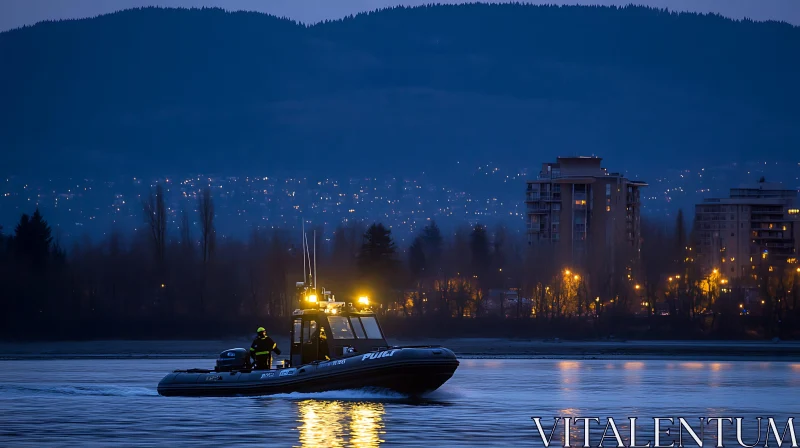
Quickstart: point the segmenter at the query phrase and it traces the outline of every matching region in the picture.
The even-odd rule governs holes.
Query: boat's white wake
[[[401,400],[409,399],[405,395],[386,390],[358,389],[351,389],[347,390],[342,390],[311,393],[297,393],[279,394],[271,395],[265,398],[278,399],[301,400],[339,400],[344,401]]]
[[[158,396],[158,392],[154,389],[143,387],[103,385],[40,385],[30,384],[18,385],[0,385],[0,397],[12,399],[14,396],[23,395],[61,395],[84,396],[116,396],[125,397],[148,396]]]
[[[296,393],[278,394],[260,397],[258,398],[267,399],[278,399],[296,401],[312,400],[329,401],[362,402],[366,401],[371,402],[386,402],[403,403],[409,402],[418,403],[429,403],[444,402],[461,397],[458,391],[450,389],[440,389],[416,398],[388,390],[378,389],[350,389],[346,390],[341,390],[312,393]]]

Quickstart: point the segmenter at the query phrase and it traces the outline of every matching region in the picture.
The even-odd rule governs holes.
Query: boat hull
[[[177,371],[169,374],[158,384],[158,393],[164,396],[205,396],[268,395],[298,392],[305,393],[352,389],[375,389],[391,391],[410,396],[419,396],[437,389],[452,377],[459,364],[453,351],[443,348],[427,348],[399,347],[386,350],[367,353],[329,361],[310,364],[284,369],[220,372],[203,370]]]

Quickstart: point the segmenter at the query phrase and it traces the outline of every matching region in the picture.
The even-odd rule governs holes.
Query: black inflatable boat
[[[275,368],[260,370],[253,369],[249,362],[248,351],[242,348],[230,349],[221,353],[214,369],[177,370],[166,375],[158,385],[158,393],[165,396],[201,396],[264,395],[297,392],[314,392],[365,388],[392,391],[410,396],[419,396],[438,388],[451,378],[460,363],[450,349],[434,346],[389,347],[375,315],[368,308],[364,297],[355,305],[332,301],[321,301],[317,303],[315,294],[306,294],[307,309],[297,309],[292,315],[290,356]],[[321,333],[329,336],[320,338]]]

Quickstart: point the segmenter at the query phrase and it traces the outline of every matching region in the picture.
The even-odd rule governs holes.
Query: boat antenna
[[[305,236],[304,225],[304,221],[303,219],[302,226],[302,248],[303,256],[304,278],[304,283],[307,281],[308,277],[306,267],[306,257]]]
[[[303,237],[305,242],[306,258],[308,260],[307,264],[308,270],[309,275],[313,282],[313,272],[311,268],[311,256],[309,252],[309,245],[307,239],[307,234],[304,233]],[[308,281],[308,277],[306,277],[305,281]],[[309,285],[312,286],[314,285]]]
[[[317,279],[317,275],[316,254],[316,233],[315,229],[313,233],[314,257],[314,274],[313,278],[314,286],[315,291],[316,291]]]

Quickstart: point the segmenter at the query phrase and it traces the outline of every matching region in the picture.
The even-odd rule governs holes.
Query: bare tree
[[[180,242],[181,248],[185,255],[189,254],[191,249],[191,245],[190,224],[189,217],[187,211],[183,208],[181,219],[181,231],[180,233],[181,237]]]
[[[203,255],[203,263],[205,264],[209,262],[213,256],[216,241],[215,240],[216,234],[214,226],[214,218],[215,214],[213,201],[211,197],[210,189],[206,188],[203,192],[198,205],[201,227],[201,248]]]
[[[149,225],[156,260],[159,267],[163,267],[165,252],[167,221],[163,188],[160,184],[156,186],[155,195],[151,192],[147,200],[143,202],[144,212],[146,221]]]

